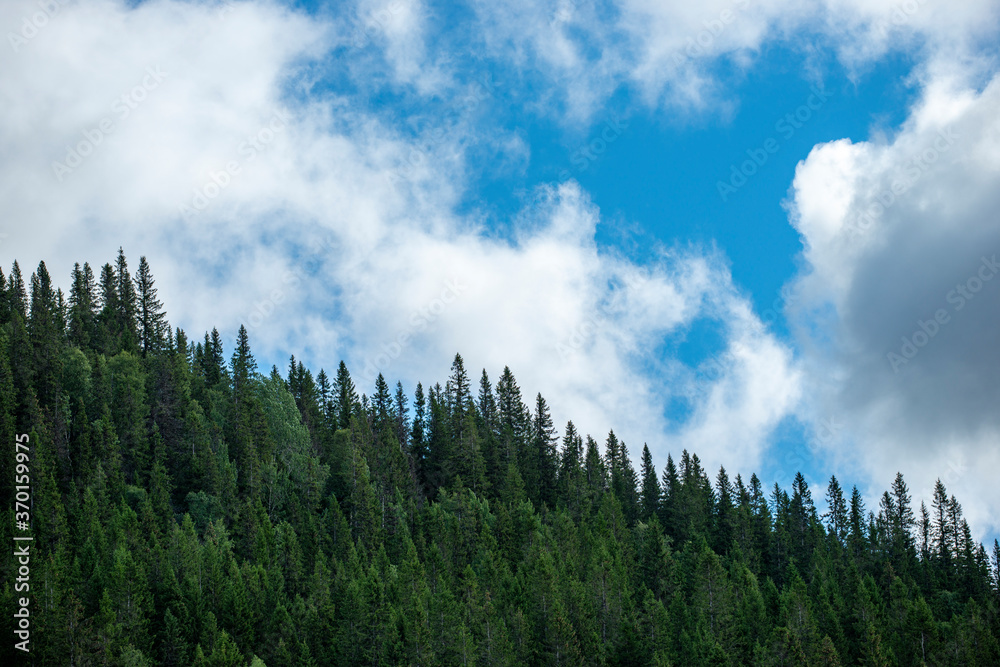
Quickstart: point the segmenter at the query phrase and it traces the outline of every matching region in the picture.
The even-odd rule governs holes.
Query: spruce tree
[[[257,374],[257,368],[256,361],[250,349],[248,334],[245,326],[241,324],[238,331],[236,345],[231,360],[230,365],[233,382],[234,395],[237,401],[245,397],[250,390],[250,384]]]
[[[425,396],[422,384],[418,382],[414,396],[414,414],[409,441],[410,445],[410,458],[418,488],[423,496],[429,495],[430,489],[428,475],[427,417]]]
[[[107,356],[112,356],[120,350],[121,333],[118,313],[120,308],[118,292],[118,282],[113,267],[107,263],[102,266],[99,282],[100,298],[100,310],[96,318],[97,340],[97,349]]]
[[[849,525],[847,504],[844,497],[842,488],[835,476],[831,476],[827,491],[826,498],[828,510],[822,516],[827,522],[827,526],[831,534],[838,540],[842,542],[846,539]]]
[[[409,433],[409,416],[408,398],[403,388],[402,383],[397,381],[394,397],[392,414],[394,422],[395,432],[396,438],[400,448],[404,451],[408,451]]]
[[[482,446],[484,462],[486,469],[486,477],[492,488],[496,489],[500,488],[506,475],[506,464],[503,458],[500,445],[499,418],[495,395],[487,371],[483,368],[480,380],[477,404],[477,428]]]
[[[24,280],[17,260],[15,260],[8,281],[7,296],[12,313],[18,313],[23,321],[27,321],[28,303]]]
[[[733,500],[734,490],[724,467],[721,465],[716,477],[715,492],[716,501],[714,505],[713,520],[713,549],[720,554],[724,554],[728,552],[735,534],[736,526],[736,512]]]
[[[530,413],[522,401],[521,392],[509,367],[505,366],[496,387],[500,439],[498,444],[500,449],[500,459],[504,465],[512,464],[518,467],[523,478],[522,460],[527,454],[527,439],[530,428]]]
[[[606,471],[603,460],[600,454],[598,444],[589,434],[586,438],[586,450],[584,464],[584,470],[587,489],[592,500],[596,500],[598,496],[606,490],[608,484]]]
[[[93,273],[89,264],[85,263],[82,269],[76,262],[72,275],[72,284],[69,301],[69,337],[70,343],[82,349],[86,349],[90,346],[94,333],[96,310],[96,289]]]
[[[29,338],[33,349],[32,380],[39,403],[48,410],[54,409],[60,390],[60,378],[62,367],[60,349],[63,339],[63,330],[60,326],[56,294],[44,262],[40,262],[37,270],[31,277],[31,308],[28,323]]]
[[[532,498],[540,506],[543,502],[553,508],[555,503],[557,468],[556,433],[548,406],[540,392],[536,397],[534,417],[532,423],[532,448],[524,480]]]
[[[642,482],[641,501],[642,509],[640,519],[647,521],[659,512],[661,489],[648,445],[644,443],[641,461],[641,476]]]
[[[938,479],[935,484],[932,502],[932,510],[931,514],[932,520],[931,529],[933,549],[933,553],[940,565],[945,570],[950,569],[952,553],[953,531],[949,518],[949,511],[950,505],[944,484]]]
[[[867,538],[867,534],[865,520],[865,505],[863,499],[859,490],[855,485],[852,489],[852,494],[849,507],[849,535],[848,537],[851,551],[856,558],[863,555]]]
[[[122,248],[120,246],[116,262],[114,274],[117,280],[117,295],[118,299],[117,322],[117,330],[120,335],[120,349],[132,352],[138,351],[139,345],[139,337],[137,321],[138,315],[138,299],[134,284],[129,273],[125,256]]]
[[[678,515],[676,508],[680,485],[679,475],[671,454],[668,453],[667,460],[661,478],[661,493],[659,519],[667,535],[676,536],[677,532]]]
[[[355,387],[345,363],[342,359],[339,363],[334,388],[334,400],[336,405],[337,425],[338,429],[345,429],[350,427],[350,421],[352,416],[357,410],[359,403]]]
[[[572,421],[569,421],[566,426],[562,443],[562,450],[559,468],[557,486],[558,491],[557,496],[575,511],[579,511],[584,492],[583,465],[583,441]]]
[[[163,347],[165,340],[169,335],[169,327],[166,322],[162,303],[157,297],[157,289],[145,256],[141,256],[139,269],[135,279],[135,284],[137,292],[137,303],[139,331],[139,338],[143,356],[159,351]]]

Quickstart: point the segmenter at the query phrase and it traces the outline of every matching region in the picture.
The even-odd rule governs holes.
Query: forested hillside
[[[14,649],[16,621],[8,611],[5,654],[38,665],[763,665],[1000,665],[1000,547],[975,544],[959,503],[939,481],[931,507],[915,507],[901,475],[875,506],[866,508],[858,489],[810,489],[800,474],[790,489],[764,488],[760,480],[704,470],[696,453],[678,452],[657,470],[645,445],[636,470],[627,446],[611,432],[598,441],[569,424],[557,431],[543,396],[524,396],[509,367],[495,377],[470,372],[457,354],[445,381],[408,388],[378,378],[373,386],[356,386],[346,366],[314,373],[292,357],[286,369],[258,369],[244,327],[228,351],[218,330],[192,337],[168,325],[145,257],[133,274],[121,250],[114,265],[73,267],[68,296],[56,287],[44,263],[26,281],[16,263],[0,281],[0,415],[5,545],[30,534],[30,593],[15,591],[19,562],[5,557],[2,592],[5,611],[30,594],[30,655]],[[14,478],[27,469],[32,497],[29,525],[15,524]],[[16,469],[16,435],[29,434],[26,468]],[[825,494],[827,511],[819,516],[813,494]]]

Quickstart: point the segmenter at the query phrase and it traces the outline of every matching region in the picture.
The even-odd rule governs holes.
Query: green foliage
[[[494,385],[483,370],[476,394],[461,356],[455,356],[446,384],[418,384],[412,401],[380,375],[361,398],[343,361],[332,378],[291,358],[287,376],[258,374],[248,331],[241,326],[228,365],[217,329],[191,344],[182,330],[171,334],[144,258],[133,281],[122,251],[96,280],[88,264],[74,267],[68,304],[41,263],[27,288],[16,263],[0,293],[0,434],[30,433],[33,482],[33,622],[38,624],[38,664],[199,665],[683,665],[1000,665],[1000,543],[990,555],[973,541],[959,501],[938,481],[930,507],[915,513],[901,474],[870,513],[856,487],[849,497],[834,476],[826,489],[827,511],[819,517],[804,477],[766,493],[758,476],[731,478],[722,467],[711,481],[695,452],[667,458],[658,476],[650,448],[643,445],[638,472],[625,444],[611,431],[603,446],[569,422],[559,435],[540,393],[529,408],[509,367]],[[9,568],[0,596],[9,608],[14,596]]]

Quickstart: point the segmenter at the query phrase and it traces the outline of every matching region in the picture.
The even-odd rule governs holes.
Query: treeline
[[[196,342],[168,324],[145,257],[132,277],[121,249],[114,265],[74,267],[69,295],[56,288],[43,262],[25,283],[17,262],[0,281],[0,414],[5,544],[15,533],[13,491],[15,433],[31,434],[31,656],[14,651],[12,613],[6,613],[8,655],[39,665],[896,665],[1000,665],[1000,544],[989,553],[972,539],[959,502],[938,482],[931,507],[914,508],[904,478],[898,475],[875,509],[831,478],[822,517],[801,474],[789,490],[718,471],[711,479],[696,455],[685,451],[657,471],[645,445],[636,471],[627,446],[611,432],[601,444],[568,423],[559,434],[542,395],[527,403],[509,367],[494,384],[484,370],[475,386],[457,354],[445,384],[417,385],[412,396],[380,375],[368,395],[359,391],[343,361],[333,373],[313,373],[293,356],[285,372],[259,373],[243,326],[230,353],[215,329]],[[3,559],[3,608],[15,609],[15,561]]]

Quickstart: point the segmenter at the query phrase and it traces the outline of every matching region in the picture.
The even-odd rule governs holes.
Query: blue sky
[[[995,535],[1000,525],[1000,494],[987,471],[1000,467],[1000,429],[992,365],[1000,362],[991,334],[1000,319],[989,259],[1000,247],[1000,141],[997,0],[971,0],[956,7],[942,0],[671,2],[563,0],[501,3],[382,0],[318,3],[97,0],[64,4],[41,21],[33,1],[4,3],[0,15],[9,43],[0,56],[0,197],[10,222],[0,252],[4,264],[47,262],[57,278],[77,261],[101,265],[122,245],[133,264],[147,255],[172,322],[196,337],[216,325],[229,341],[244,323],[261,366],[284,368],[291,353],[317,371],[345,359],[364,392],[379,371],[411,392],[417,381],[443,381],[455,351],[495,378],[510,364],[528,400],[541,391],[560,425],[569,419],[601,441],[612,427],[636,453],[648,442],[658,467],[685,448],[697,452],[713,475],[718,466],[785,485],[801,469],[820,498],[831,473],[863,490],[871,506],[901,470],[919,503],[937,476],[958,492],[977,535]],[[956,286],[979,287],[960,307],[948,297]],[[927,325],[943,308],[947,323]]]

